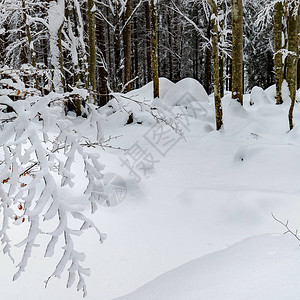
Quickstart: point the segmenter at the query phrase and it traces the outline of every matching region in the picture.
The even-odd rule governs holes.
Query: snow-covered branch
[[[81,235],[85,229],[94,228],[98,234],[101,243],[107,237],[99,231],[93,223],[85,214],[84,198],[89,201],[93,213],[97,208],[99,201],[105,196],[102,180],[104,165],[99,162],[99,154],[84,151],[84,137],[76,130],[68,119],[62,117],[64,113],[64,107],[51,104],[59,95],[52,93],[44,97],[28,97],[23,100],[13,101],[7,96],[0,96],[0,106],[13,108],[14,119],[10,116],[11,121],[3,124],[0,134],[0,155],[4,162],[0,167],[0,208],[2,215],[2,227],[0,231],[0,235],[3,251],[12,257],[10,250],[12,246],[8,230],[12,226],[23,225],[28,226],[27,235],[15,246],[24,248],[21,260],[17,265],[18,269],[14,277],[14,281],[24,272],[32,252],[37,243],[38,236],[42,234],[50,237],[46,248],[45,257],[53,256],[56,244],[60,239],[64,241],[64,252],[53,273],[50,277],[60,277],[63,272],[67,271],[69,275],[67,286],[71,287],[77,275],[77,289],[82,291],[86,296],[86,288],[84,276],[89,275],[89,270],[81,266],[86,256],[78,251],[72,237]],[[74,203],[62,195],[64,190],[73,188],[75,175],[72,171],[73,162],[78,159],[82,160],[87,181],[85,190],[81,196],[82,200],[78,203]],[[97,111],[92,106],[89,107],[90,115],[90,123],[98,133],[97,141],[91,143],[101,145],[102,135]],[[50,220],[56,225],[52,231],[45,230],[45,224]],[[79,228],[73,228],[74,219],[82,223]],[[67,269],[67,265],[70,261],[71,267]]]

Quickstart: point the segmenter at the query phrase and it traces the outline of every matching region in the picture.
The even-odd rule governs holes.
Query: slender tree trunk
[[[283,60],[281,49],[282,51],[282,32],[283,28],[282,24],[283,10],[283,6],[281,1],[275,3],[274,10],[274,63],[275,74],[276,92],[276,104],[280,104],[284,101],[282,101],[282,96],[281,92],[283,79],[283,65],[282,58]]]
[[[131,84],[129,83],[132,78],[131,77],[131,35],[132,31],[131,26],[131,20],[129,20],[131,16],[131,0],[127,0],[126,6],[125,17],[125,22],[129,21],[126,26],[124,30],[124,36],[123,34],[124,43],[124,57],[125,77],[125,81],[124,82],[126,85],[125,91],[127,92],[131,90]]]
[[[211,52],[208,44],[206,48],[205,63],[205,89],[208,94],[210,94],[211,76],[211,70],[210,72],[211,64]],[[207,29],[207,39],[210,40],[211,24],[209,19]]]
[[[49,27],[53,29],[50,32],[50,45],[51,63],[53,70],[53,83],[55,92],[63,93],[64,89],[63,61],[61,35],[64,22],[65,4],[65,0],[58,0],[58,2],[50,1],[48,10],[49,22]]]
[[[109,23],[107,22],[106,30],[107,34],[107,48],[108,52],[107,57],[108,55],[108,81],[109,85],[111,83],[112,71],[112,55],[111,36],[111,31]],[[109,9],[107,6],[106,11],[106,16],[108,19],[109,13]]]
[[[198,50],[199,46],[199,42],[198,33],[195,33],[194,38],[195,36],[195,49],[194,53],[195,51],[194,64],[194,78],[197,80],[199,80],[199,48]]]
[[[300,89],[300,60],[298,55],[297,68],[297,90]],[[299,42],[300,40],[300,4],[299,2],[298,15],[298,32]]]
[[[297,8],[295,2],[291,2],[289,10],[288,23],[288,45],[287,68],[287,79],[290,95],[291,100],[291,104],[289,112],[289,125],[290,129],[293,129],[293,112],[295,104],[296,95],[297,77],[297,72],[298,50],[298,40],[299,42],[298,34],[298,13]]]
[[[65,85],[65,80],[63,64],[63,58],[62,41],[62,35],[63,23],[62,23],[58,31],[58,40],[59,58],[59,66],[61,77],[62,88],[64,91]]]
[[[173,33],[174,37],[177,37],[174,40],[173,51],[175,55],[174,58],[175,58],[173,64],[173,77],[175,82],[178,82],[180,79],[180,71],[181,51],[181,46],[182,36],[181,32],[180,23],[179,19],[177,15],[174,15],[173,20]],[[176,3],[177,5],[179,4],[177,3]]]
[[[218,8],[216,3],[215,0],[208,0],[208,4],[209,4],[211,8],[211,12],[212,44],[212,48],[213,66],[214,88],[215,109],[216,119],[216,129],[219,130],[222,126],[223,122],[222,121],[222,114],[221,99],[220,82],[219,57],[219,53],[218,49],[219,43],[219,35],[218,12]]]
[[[243,9],[242,0],[232,0],[232,98],[237,100],[243,106]]]
[[[219,77],[220,83],[220,95],[222,99],[224,96],[224,86],[225,88],[224,79],[224,54],[222,53],[220,54],[219,55],[220,59],[219,66],[219,72],[220,76],[219,74],[220,79]]]
[[[72,11],[74,26],[74,39],[73,43],[75,48],[77,46],[76,43],[79,36],[78,25],[76,10],[76,9],[73,2]],[[80,70],[79,63],[79,59],[77,50],[76,49],[77,58],[77,62],[73,67],[73,82],[74,86],[77,86],[79,81],[79,68]],[[69,15],[69,23],[70,25],[72,21],[70,15],[69,13]],[[71,28],[71,25],[70,26]]]
[[[135,16],[134,21],[134,56],[134,66],[135,76],[133,76],[138,78],[135,81],[135,88],[138,88],[139,86],[139,80],[140,82],[139,73],[139,60],[138,43],[138,38],[137,23],[137,19]]]
[[[121,89],[122,79],[121,57],[121,42],[120,23],[120,19],[119,15],[120,9],[120,2],[116,0],[115,6],[115,10],[114,23],[115,27],[114,34],[114,52],[115,72],[115,87],[116,91]]]
[[[33,44],[31,36],[30,27],[28,23],[27,17],[25,0],[22,0],[23,18],[24,24],[25,24],[27,40],[28,42],[30,54],[31,64],[35,69],[36,67],[36,56],[33,46]],[[34,76],[35,86],[35,88],[38,88],[38,81],[36,73]]]
[[[151,30],[150,11],[149,2],[147,1],[144,2],[145,10],[146,29],[146,48],[147,66],[147,82],[150,82],[152,79],[152,74],[151,55]]]
[[[150,0],[150,5],[151,25],[151,44],[152,62],[153,82],[153,94],[154,98],[158,98],[159,96],[159,85],[158,64],[158,26],[157,7],[157,3],[155,3],[155,0]]]
[[[100,101],[99,106],[104,106],[107,102],[107,76],[105,51],[106,51],[105,42],[104,26],[102,17],[100,17],[96,19],[97,39],[97,43],[100,54],[99,76],[99,85]]]
[[[78,38],[79,56],[79,60],[78,65],[79,63],[80,79],[81,83],[84,84],[85,89],[89,88],[88,64],[88,59],[86,43],[88,42],[86,38],[84,33],[88,31],[87,24],[86,13],[86,9],[85,4],[82,9],[78,0],[73,0],[74,8],[74,17],[76,21],[77,24],[76,29],[78,33]],[[83,8],[83,12],[82,14],[82,10]]]
[[[219,5],[218,7],[219,9],[218,16],[219,14],[219,26],[221,34],[219,37],[219,41],[221,46],[224,45],[224,38],[223,33],[225,21],[225,11],[226,9],[225,2],[226,1],[222,0]],[[220,95],[222,99],[224,96],[224,88],[225,84],[224,79],[224,53],[219,51],[219,56],[220,82]]]
[[[94,0],[88,0],[88,22],[89,44],[89,75],[90,89],[92,93],[92,100],[95,105],[96,102],[96,51],[95,30],[95,14],[96,8],[94,2]]]
[[[229,58],[229,74],[228,72],[229,80],[228,78],[229,89],[227,90],[232,91],[232,60],[233,59]]]
[[[168,9],[167,19],[168,29],[168,33],[169,51],[168,55],[169,63],[169,78],[172,82],[173,78],[173,38],[172,21],[172,10],[170,9]]]

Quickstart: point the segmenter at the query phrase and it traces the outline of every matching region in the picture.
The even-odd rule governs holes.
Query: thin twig
[[[300,237],[298,235],[298,230],[297,230],[294,232],[290,229],[288,225],[289,221],[287,219],[286,223],[283,222],[275,217],[273,213],[272,212],[272,216],[274,219],[276,221],[282,225],[286,228],[286,232],[283,233],[286,234],[288,233],[292,234],[300,243]]]
[[[94,147],[98,146],[101,147],[104,151],[105,149],[103,148],[109,148],[109,149],[126,151],[129,150],[120,147],[116,147],[106,144],[109,142],[114,139],[116,139],[122,136],[123,135],[118,135],[120,136],[110,136],[105,140],[102,142],[99,141],[95,142],[91,142],[87,137],[86,140],[83,142],[78,144],[81,146],[92,147],[96,148]],[[35,162],[26,169],[26,170],[19,175],[22,176],[26,174],[36,166],[39,165],[39,162]],[[66,145],[64,144],[60,146],[52,150],[51,149],[51,153],[54,153],[60,150],[65,149]],[[49,157],[49,153],[45,156]]]

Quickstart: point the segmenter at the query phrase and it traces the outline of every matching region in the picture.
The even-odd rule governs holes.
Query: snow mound
[[[152,101],[153,99],[153,81],[150,82],[144,86],[138,89],[133,90],[125,94],[126,97],[130,98],[134,98],[135,100],[144,101]],[[168,79],[163,77],[159,79],[159,86],[160,98],[164,97],[164,96],[169,89],[172,88],[175,84]]]
[[[266,89],[265,88],[265,92],[268,97],[271,101],[275,103],[276,101],[276,85],[273,85],[271,86]]]
[[[290,104],[289,89],[286,80],[284,80],[282,86],[282,95],[283,103]],[[265,90],[265,92],[270,101],[276,103],[276,85],[273,85],[271,86]]]
[[[224,250],[207,255],[185,264],[182,266],[164,274],[130,294],[117,299],[122,300],[155,300],[159,299],[172,300],[231,299],[231,300],[240,299],[298,299],[300,294],[300,287],[298,283],[298,279],[300,275],[300,261],[299,248],[296,240],[289,236],[267,234],[249,238]]]
[[[153,99],[153,81],[139,89],[133,90],[125,94],[119,93],[112,93],[113,99],[109,101],[106,105],[100,108],[98,111],[106,117],[106,127],[121,127],[132,123],[152,125],[156,122],[153,115],[156,114],[166,117],[174,118],[178,115],[188,116],[195,119],[210,120],[213,111],[213,107],[209,103],[207,94],[202,85],[194,79],[190,78],[186,78],[175,84],[166,78],[160,78],[160,98]],[[179,100],[176,104],[174,100],[176,96]],[[172,122],[177,120],[175,118]]]
[[[270,104],[271,102],[268,97],[266,93],[261,87],[255,86],[252,90],[250,96],[250,105],[259,105]]]
[[[161,96],[163,103],[170,106],[186,105],[192,102],[197,101],[207,103],[209,102],[209,98],[203,86],[196,80],[192,78],[186,78],[176,83],[172,88],[170,88],[163,97]]]

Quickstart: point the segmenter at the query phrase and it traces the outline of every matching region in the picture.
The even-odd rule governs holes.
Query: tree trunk
[[[284,101],[282,101],[282,96],[281,92],[283,79],[283,65],[282,58],[283,60],[281,49],[282,51],[282,32],[283,28],[282,24],[283,10],[283,6],[281,0],[280,2],[276,2],[274,8],[274,66],[275,72],[276,94],[276,104],[280,104]]]
[[[216,3],[215,0],[208,0],[208,4],[210,5],[211,11],[211,21],[212,35],[211,33],[212,39],[212,48],[213,66],[214,88],[215,109],[216,119],[216,129],[219,130],[222,126],[223,122],[222,121],[222,114],[221,99],[220,82],[219,57],[219,53],[218,49],[219,41],[219,35],[218,12],[218,8]]]
[[[102,17],[98,17],[96,21],[97,35],[97,43],[100,54],[100,58],[99,75],[99,85],[100,101],[99,106],[104,106],[107,102],[107,71],[105,65],[105,60],[106,62],[105,55],[105,49],[106,51],[105,43],[104,26]]]
[[[300,60],[298,55],[297,68],[297,90],[300,89]],[[298,36],[300,42],[300,5],[299,3],[298,12]]]
[[[128,92],[131,90],[131,86],[130,82],[132,78],[131,77],[131,31],[132,33],[131,26],[131,19],[130,21],[131,13],[131,0],[127,0],[126,6],[125,17],[125,22],[128,22],[124,30],[123,38],[124,40],[124,59],[125,75],[124,82],[126,85],[125,91]]]
[[[85,4],[82,9],[78,0],[73,0],[74,7],[73,12],[74,16],[74,20],[76,20],[77,26],[76,30],[78,34],[78,42],[79,40],[78,46],[80,50],[79,51],[79,57],[78,65],[79,63],[80,80],[82,84],[84,84],[85,89],[89,88],[88,64],[88,59],[86,43],[88,42],[85,37],[85,33],[88,29],[86,25],[87,24],[86,19],[86,9]],[[83,8],[83,12],[82,14],[82,10]]]
[[[134,21],[134,26],[133,24],[134,32],[134,63],[132,63],[134,66],[134,72],[136,78],[135,83],[135,88],[137,89],[139,86],[139,80],[140,82],[139,73],[139,59],[138,44],[139,40],[138,39],[137,22],[137,18],[135,16]]]
[[[205,65],[205,89],[208,94],[210,94],[211,74],[210,70],[211,64],[211,57],[210,48],[208,44],[206,47]],[[210,36],[211,28],[210,20],[208,21],[207,30],[207,39],[210,40]]]
[[[232,99],[236,99],[243,106],[243,9],[242,0],[232,0]]]
[[[172,18],[172,11],[169,7],[167,17],[168,30],[169,54],[168,52],[169,68],[169,78],[172,82],[173,78],[173,37]]]
[[[88,19],[89,47],[89,80],[90,84],[89,87],[92,94],[92,99],[91,99],[94,104],[96,103],[96,51],[95,30],[95,14],[96,8],[94,2],[94,0],[88,0]]]
[[[23,18],[24,23],[26,30],[26,34],[29,47],[30,54],[31,64],[35,69],[36,67],[36,56],[33,46],[33,44],[31,36],[30,27],[27,20],[27,16],[26,9],[25,0],[22,0]],[[34,74],[35,88],[38,88],[38,83],[37,74]]]
[[[291,104],[289,112],[289,124],[290,130],[293,129],[293,111],[295,104],[296,95],[297,77],[297,71],[298,49],[298,13],[297,8],[295,2],[291,2],[289,10],[288,23],[288,45],[287,68],[287,81],[289,89],[291,101]]]
[[[222,33],[219,37],[219,41],[221,46],[223,46],[225,41],[224,40],[223,31],[224,29],[226,9],[225,1],[223,0],[222,0],[219,5],[218,7],[219,9],[218,15],[220,32]],[[224,89],[225,85],[224,78],[224,54],[223,52],[219,52],[219,56],[220,82],[220,97],[223,98],[224,96]]]
[[[114,52],[115,72],[115,88],[118,92],[121,89],[122,79],[121,56],[121,43],[120,22],[119,14],[120,10],[120,2],[116,0],[114,8],[115,9],[114,24],[115,28],[114,33]]]
[[[151,44],[152,62],[153,82],[153,97],[158,99],[159,95],[159,85],[158,64],[158,28],[157,7],[157,1],[155,4],[155,0],[150,0],[150,6],[151,26]]]
[[[107,48],[108,52],[107,57],[108,55],[108,83],[110,84],[112,83],[112,79],[111,78],[113,73],[112,72],[112,53],[111,36],[111,30],[110,25],[107,21],[106,29],[107,35]],[[109,14],[109,9],[107,6],[106,11],[106,18],[108,18]]]
[[[75,44],[74,47],[77,48],[76,45],[77,47],[76,43],[79,36],[78,25],[77,17],[76,12],[76,8],[74,4],[73,2],[72,11],[74,26],[74,39],[73,44]],[[77,59],[77,64],[74,64],[73,69],[73,82],[74,86],[77,86],[79,81],[79,58],[77,50],[76,49]],[[72,21],[70,15],[69,13],[69,15],[69,23],[70,25]]]
[[[63,63],[61,36],[65,15],[64,17],[65,11],[65,0],[58,0],[58,2],[51,1],[48,8],[49,26],[52,30],[50,32],[50,44],[51,66],[53,69],[53,80],[54,90],[59,93],[63,93],[64,89]]]
[[[150,82],[152,79],[152,74],[151,55],[151,30],[150,11],[149,2],[147,1],[144,2],[145,7],[145,11],[146,29],[146,48],[147,66],[147,82]]]

